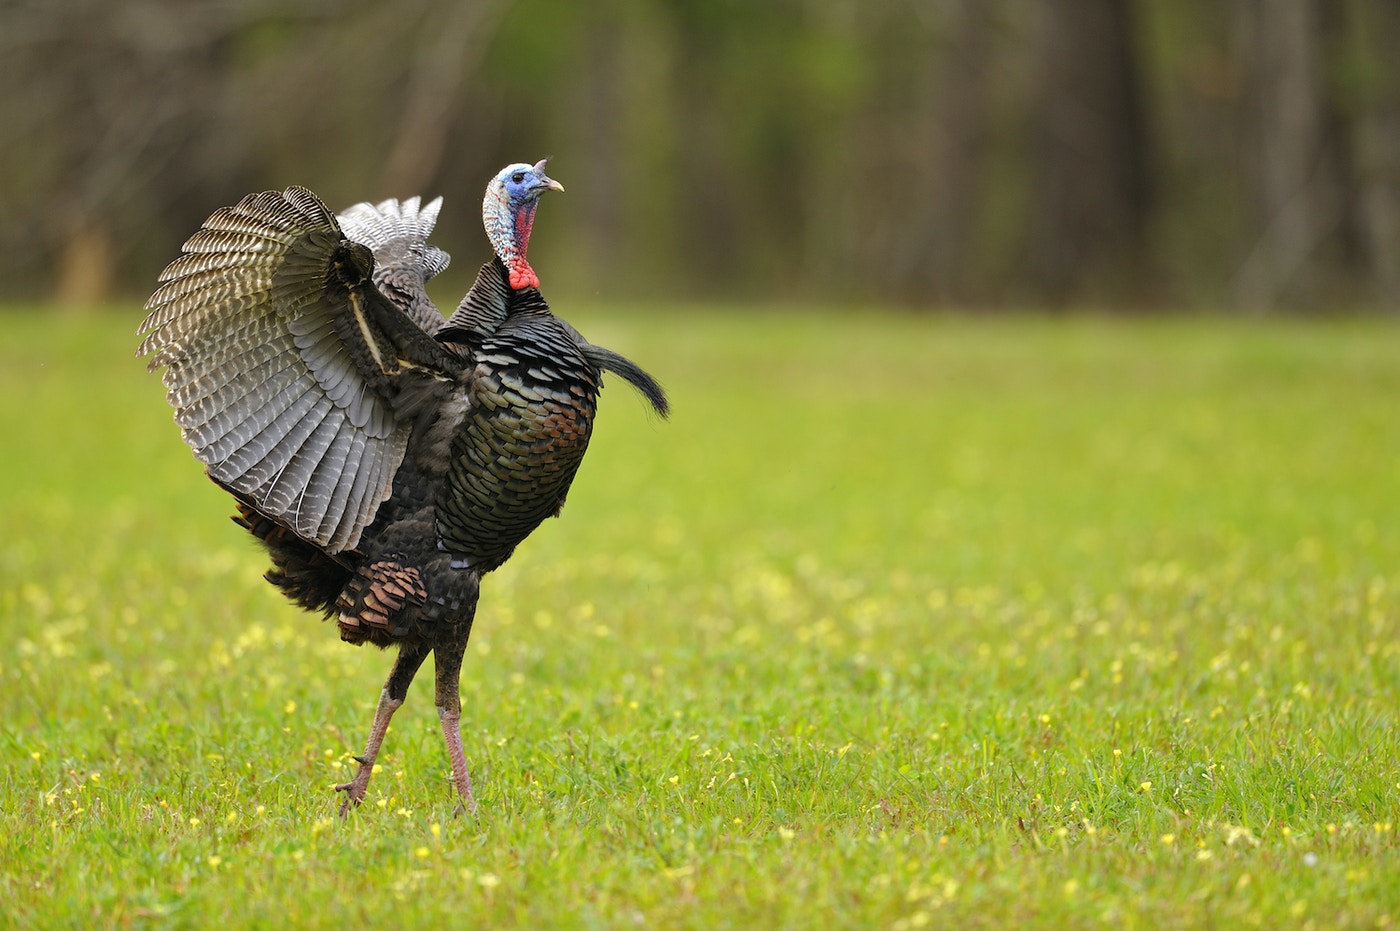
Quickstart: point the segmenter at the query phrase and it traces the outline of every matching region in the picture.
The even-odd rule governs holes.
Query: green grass
[[[0,925],[54,927],[479,927],[574,928],[1263,927],[1374,928],[1400,920],[1400,334],[1388,323],[922,319],[689,312],[574,316],[590,337],[635,356],[669,384],[676,415],[659,423],[621,383],[608,386],[597,437],[562,520],[547,523],[487,585],[463,676],[464,734],[481,804],[479,820],[457,819],[428,685],[418,682],[393,726],[365,807],[340,823],[333,791],[361,744],[390,657],[339,643],[334,628],[293,610],[259,579],[265,563],[179,440],[157,383],[131,356],[137,311],[97,317],[0,317],[0,619]]]

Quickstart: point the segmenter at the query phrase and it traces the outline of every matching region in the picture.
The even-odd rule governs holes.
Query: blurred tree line
[[[442,193],[448,200],[439,231],[462,284],[487,252],[477,218],[481,188],[501,164],[549,155],[570,193],[548,204],[533,250],[552,290],[620,299],[730,298],[939,306],[1072,305],[1319,308],[1400,303],[1400,1],[1380,0],[395,0],[0,0],[0,270],[4,296],[87,301],[149,292],[158,271],[210,211],[251,191],[303,182],[338,209],[360,199]]]

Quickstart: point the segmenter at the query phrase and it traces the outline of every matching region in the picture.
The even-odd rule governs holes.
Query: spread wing
[[[152,355],[148,369],[166,368],[163,380],[183,436],[214,481],[246,498],[259,510],[332,554],[354,548],[389,494],[415,422],[450,389],[462,361],[434,341],[380,293],[371,282],[374,263],[368,247],[346,240],[331,211],[308,189],[293,187],[247,196],[236,205],[216,211],[160,276],[162,284],[147,302],[138,356]]]

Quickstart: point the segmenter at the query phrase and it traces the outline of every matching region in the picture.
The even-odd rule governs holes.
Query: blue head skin
[[[483,202],[483,220],[486,231],[496,253],[508,272],[510,286],[514,289],[539,288],[539,280],[526,258],[528,242],[539,196],[546,191],[564,191],[563,186],[545,174],[546,159],[532,165],[521,163],[508,165],[488,184]]]

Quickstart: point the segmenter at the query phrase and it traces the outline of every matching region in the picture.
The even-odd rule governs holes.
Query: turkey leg
[[[465,810],[475,815],[477,810],[460,733],[460,696],[459,687],[460,673],[466,642],[465,638],[459,642],[440,646],[434,650],[436,704],[453,772],[453,780]]]
[[[363,755],[356,758],[359,766],[352,781],[335,786],[336,790],[346,792],[346,798],[340,807],[340,816],[345,817],[351,809],[358,806],[364,798],[376,758],[394,712],[404,703],[408,688],[430,650],[426,645],[412,644],[402,648],[388,676],[376,709],[375,715]]]

